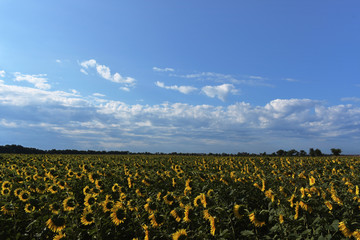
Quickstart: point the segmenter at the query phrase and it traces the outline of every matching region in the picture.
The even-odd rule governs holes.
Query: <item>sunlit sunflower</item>
[[[52,213],[55,214],[59,214],[60,210],[61,210],[61,206],[60,204],[55,202],[55,203],[50,204],[49,208]]]
[[[209,220],[210,224],[210,233],[213,237],[215,234],[216,229],[215,224],[215,218],[211,216],[210,216],[208,220]]]
[[[141,197],[145,197],[145,196],[141,191],[140,189],[136,189],[136,191],[135,191],[138,196]]]
[[[89,172],[88,177],[91,183],[93,183],[98,179],[100,178],[100,175],[96,173],[90,173]]]
[[[96,200],[97,200],[96,196],[93,194],[87,194],[85,197],[84,201],[84,205],[89,208],[90,208],[96,204]]]
[[[279,220],[280,224],[283,224],[284,222],[284,217],[281,213],[279,216]]]
[[[315,178],[312,176],[310,176],[309,179],[309,185],[312,186],[315,184]]]
[[[172,239],[175,240],[181,240],[186,239],[187,233],[186,229],[180,229],[178,230],[174,233],[172,235]]]
[[[64,211],[73,211],[76,207],[77,204],[76,203],[74,197],[70,197],[72,196],[68,197],[63,201],[63,207]]]
[[[46,221],[46,225],[51,231],[56,232],[60,232],[66,227],[65,224],[65,218],[62,217],[58,215],[53,215],[51,218]]]
[[[148,226],[147,225],[143,225],[142,227],[144,230],[145,235],[144,240],[149,240],[149,233]]]
[[[26,213],[30,213],[34,212],[36,208],[32,204],[28,203],[26,204],[24,209]]]
[[[101,193],[104,189],[104,182],[102,180],[98,179],[96,180],[95,181],[96,188],[100,190]]]
[[[118,207],[114,207],[111,211],[111,212],[110,216],[113,223],[117,226],[120,224],[125,222],[126,218],[126,209],[124,208]]]
[[[214,194],[214,190],[212,189],[208,190],[208,191],[206,195],[208,198],[213,198],[215,193]]]
[[[25,202],[29,200],[30,198],[30,192],[26,190],[22,190],[18,196],[21,201]]]
[[[85,208],[81,216],[81,223],[84,225],[90,225],[94,223],[95,221],[94,213],[89,209],[87,208]]]

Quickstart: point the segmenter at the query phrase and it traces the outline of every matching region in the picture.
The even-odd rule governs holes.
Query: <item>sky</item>
[[[218,1],[198,0],[194,1],[140,0],[123,1],[111,0],[63,0],[59,1],[37,0],[0,0],[0,145],[15,144],[42,149],[121,150],[136,152],[257,153],[271,153],[280,150],[319,148],[325,153],[330,153],[330,148],[341,148],[344,154],[360,154],[360,145],[360,2],[356,0],[304,0],[300,1],[278,0],[239,0]]]

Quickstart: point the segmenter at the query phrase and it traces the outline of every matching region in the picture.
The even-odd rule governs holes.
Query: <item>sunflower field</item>
[[[154,155],[36,155],[2,154],[0,158],[0,239],[80,239],[127,239],[131,240],[180,239],[360,239],[360,157],[276,157],[258,156],[236,157]]]

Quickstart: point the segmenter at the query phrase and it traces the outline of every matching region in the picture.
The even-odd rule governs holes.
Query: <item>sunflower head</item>
[[[90,225],[94,223],[95,221],[94,213],[90,210],[89,209],[85,209],[83,212],[82,216],[81,217],[81,223],[84,225]]]
[[[111,210],[111,214],[110,216],[113,223],[117,226],[121,223],[124,223],[126,219],[126,209],[122,207],[115,207]]]
[[[58,215],[54,215],[49,219],[47,220],[46,225],[51,231],[56,232],[61,232],[65,227],[65,218],[62,217]]]

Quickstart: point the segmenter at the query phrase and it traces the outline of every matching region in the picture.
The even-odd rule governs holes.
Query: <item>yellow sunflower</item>
[[[126,209],[121,207],[117,207],[119,206],[115,207],[111,210],[111,212],[110,217],[113,223],[117,226],[120,224],[125,222],[126,218]]]
[[[187,233],[186,229],[180,229],[178,230],[174,233],[172,235],[172,239],[175,240],[181,240],[186,239]]]
[[[90,209],[86,208],[85,208],[81,216],[81,223],[84,225],[90,225],[94,223],[95,222],[95,218],[93,213]]]
[[[338,224],[339,229],[345,237],[346,237],[350,238],[352,235],[352,233],[350,229],[348,229],[345,223],[346,222],[341,221],[343,222],[339,222],[339,226]]]
[[[1,195],[6,196],[10,196],[11,190],[8,188],[3,188],[1,191]]]
[[[54,236],[53,240],[60,240],[65,238],[66,236],[66,234],[65,233],[61,233],[60,231],[60,233]]]
[[[152,227],[156,228],[162,226],[164,223],[165,222],[165,218],[161,215],[157,213],[156,213],[149,215],[149,219],[151,223]]]
[[[29,200],[30,198],[30,192],[26,190],[22,190],[18,196],[21,201],[25,202]]]
[[[96,204],[97,197],[93,194],[87,194],[85,197],[84,201],[84,205],[89,208],[90,208]]]
[[[73,211],[76,207],[77,204],[76,203],[74,197],[70,197],[72,196],[68,197],[63,201],[63,207],[64,211]]]
[[[12,185],[9,181],[4,181],[2,184],[2,189],[11,189]]]
[[[36,208],[32,204],[28,203],[26,204],[24,209],[26,213],[30,213],[34,212]]]
[[[59,214],[60,210],[61,210],[61,206],[60,204],[55,202],[55,203],[50,204],[49,208],[52,213],[55,214]]]
[[[57,215],[55,215],[46,221],[46,225],[51,231],[56,232],[61,232],[66,227],[65,222],[65,218],[62,217]]]

